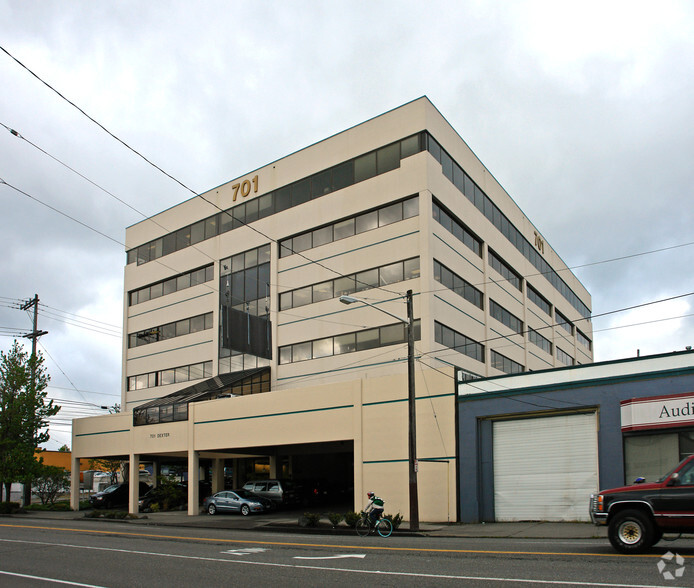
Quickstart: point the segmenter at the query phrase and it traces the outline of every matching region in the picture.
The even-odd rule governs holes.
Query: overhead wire
[[[106,128],[73,102],[68,99],[62,94],[32,71],[25,65],[7,51],[4,47],[0,46],[1,50],[33,76],[63,99],[128,149],[140,157],[149,164],[159,171],[202,200],[206,202],[222,213],[232,216],[228,210],[224,210],[215,203],[205,198],[202,194],[198,194],[192,189],[170,174],[165,171]],[[622,260],[692,245],[693,243],[687,243],[634,254],[574,266],[571,268],[566,268],[567,270],[580,268]],[[4,180],[0,179],[0,182],[28,197],[33,199],[47,207],[93,231],[94,231],[124,247],[124,244],[78,220],[47,204],[10,184]],[[590,320],[594,318],[645,306],[690,295],[694,293],[689,293],[661,300],[628,307],[603,313],[575,321],[586,320]],[[70,169],[97,187],[102,188],[75,170],[74,170],[36,145],[5,125],[0,123],[13,134],[25,140],[44,153]],[[344,275],[339,272],[317,261],[313,260],[298,252],[298,254],[312,264],[315,264],[338,275]],[[255,227],[236,218],[238,222],[256,232],[265,238],[278,244],[278,240],[271,238]],[[139,211],[114,195],[106,191],[108,193],[117,200],[135,211]],[[508,339],[509,336],[502,335],[502,336],[490,338],[480,342],[481,343],[487,342],[504,338]],[[403,293],[391,291],[385,288],[381,288],[385,291],[395,294],[401,295]],[[440,289],[428,291],[430,292],[443,291],[448,289],[444,287]],[[546,327],[539,327],[537,330],[545,328],[552,328],[558,325],[550,325]],[[545,272],[541,272],[536,274],[530,274],[525,278],[535,275],[539,275]],[[524,335],[527,331],[517,334]],[[173,271],[177,271],[172,268],[168,268]],[[302,317],[308,319],[313,317]],[[436,352],[426,352],[430,354]],[[143,215],[146,218],[152,219]]]

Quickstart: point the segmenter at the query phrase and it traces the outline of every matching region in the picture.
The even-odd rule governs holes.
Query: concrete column
[[[199,453],[189,446],[188,453],[188,515],[194,516],[199,514]]]
[[[139,491],[139,466],[140,458],[139,454],[131,453],[129,457],[129,470],[128,474],[129,482],[129,513],[136,514],[138,513]]]
[[[278,468],[279,457],[275,454],[269,456],[269,478],[277,478],[278,476],[277,470]]]
[[[156,487],[158,484],[158,479],[160,471],[160,466],[159,461],[155,458],[152,463],[152,479],[153,487]]]
[[[73,511],[79,511],[80,493],[80,459],[73,456],[71,459],[71,476],[70,499],[70,506]]]
[[[212,467],[212,492],[213,494],[224,490],[224,460],[217,458],[213,460]]]

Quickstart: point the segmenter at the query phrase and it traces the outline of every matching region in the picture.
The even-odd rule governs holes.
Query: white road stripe
[[[87,588],[105,588],[97,585],[79,583],[51,578],[37,576],[17,573],[9,572],[0,570],[0,574],[11,576],[43,581]]]
[[[407,572],[351,569],[265,562],[259,562],[244,560],[233,560],[211,557],[193,556],[112,548],[32,541],[5,539],[0,539],[3,542],[51,546],[58,547],[121,553],[127,554],[151,556],[222,563],[236,565],[252,565],[266,567],[289,568],[331,572],[337,572],[384,576],[421,578],[432,579],[449,579],[479,582],[498,582],[534,584],[565,586],[586,586],[606,588],[663,588],[661,585],[601,583],[592,582],[549,580],[522,578],[512,578],[456,575],[450,574],[434,574]]]

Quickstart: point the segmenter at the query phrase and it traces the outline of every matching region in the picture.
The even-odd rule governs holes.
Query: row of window
[[[435,341],[444,346],[455,350],[482,363],[485,363],[485,346],[478,342],[436,321],[435,322]]]
[[[491,316],[518,334],[523,334],[523,322],[517,317],[490,298],[490,316]]]
[[[140,265],[266,217],[270,216],[383,173],[398,168],[401,160],[423,150],[423,134],[419,133],[409,137],[342,163],[255,198],[140,246],[127,252],[127,264],[136,263]]]
[[[338,297],[344,295],[348,295],[365,290],[384,286],[420,277],[420,263],[417,257],[344,276],[316,284],[285,292],[280,294],[280,310],[286,310]]]
[[[150,407],[145,409],[135,409],[133,412],[133,422],[135,426],[145,425],[169,422],[176,422],[188,420],[188,402],[182,402],[180,403]]]
[[[434,279],[453,291],[474,305],[483,310],[484,308],[484,296],[482,292],[451,270],[436,260],[434,258]]]
[[[129,305],[131,306],[154,299],[213,280],[214,276],[214,267],[212,263],[204,267],[181,274],[173,277],[130,292],[129,299]]]
[[[587,348],[588,350],[592,350],[592,341],[585,336],[579,329],[576,329],[576,335],[577,341]]]
[[[552,342],[540,334],[540,333],[529,327],[528,330],[528,337],[529,341],[537,346],[543,350],[547,353],[551,355],[552,353]]]
[[[443,227],[478,256],[482,258],[482,241],[476,236],[461,222],[451,213],[446,210],[440,203],[433,199],[432,206],[433,219],[440,223]]]
[[[194,380],[213,377],[213,366],[212,361],[199,363],[137,375],[128,377],[128,391],[132,391],[178,383],[188,382]]]
[[[494,269],[511,284],[520,291],[522,291],[522,277],[505,262],[492,250],[488,248],[488,259],[490,266]]]
[[[426,132],[427,149],[437,161],[441,163],[444,176],[455,185],[458,190],[468,198],[475,206],[533,265],[540,273],[544,275],[568,302],[585,318],[590,318],[590,310],[561,278],[532,245],[489,198],[439,144],[430,134]]]
[[[482,242],[469,231],[453,214],[448,211],[434,199],[433,204],[433,218],[477,254],[482,257]],[[463,286],[463,282],[468,285],[461,291],[468,293],[463,297],[482,309],[482,294],[471,285],[448,270],[449,273],[437,274],[440,270],[435,259],[435,278],[448,287],[457,291]],[[489,264],[501,275],[520,291],[522,291],[523,278],[492,250],[488,249]],[[490,314],[520,334],[523,330],[522,321],[497,305],[494,312],[490,309]],[[528,298],[547,314],[551,316],[552,306],[542,295],[529,284],[526,279]],[[574,325],[555,308],[556,322],[570,334],[574,334]],[[581,343],[591,350],[593,344],[579,330]],[[476,300],[475,292],[479,292],[479,304]],[[451,287],[451,280],[457,283],[457,287]]]
[[[549,316],[551,317],[551,304],[536,290],[526,281],[528,299],[534,303],[539,308]]]
[[[297,343],[279,348],[279,364],[286,364],[383,347],[407,342],[407,331],[405,323],[397,323],[369,329],[365,329],[358,331],[320,339]],[[419,340],[421,336],[419,320],[414,320],[414,334],[415,340]]]
[[[574,336],[574,325],[563,315],[559,311],[555,309],[555,319],[556,325],[560,327],[567,332],[570,336]]]
[[[128,347],[133,348],[201,331],[212,328],[213,324],[213,313],[211,312],[169,323],[134,333],[129,334],[128,339]]]
[[[557,359],[563,364],[568,366],[575,365],[575,361],[573,357],[558,347],[557,346],[556,353]]]
[[[522,373],[524,370],[524,366],[499,353],[492,349],[490,358],[491,362],[491,367],[508,374],[513,374]]]
[[[259,247],[225,258],[220,261],[220,276],[224,276],[233,273],[237,272],[270,262],[271,258],[271,246],[269,243]]]
[[[292,237],[280,241],[280,257],[285,257],[346,238],[413,217],[418,216],[418,197],[414,196],[403,201],[398,202],[312,230],[304,232]]]

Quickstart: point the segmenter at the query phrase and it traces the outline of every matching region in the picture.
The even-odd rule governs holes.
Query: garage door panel
[[[598,479],[596,413],[565,415],[508,421],[498,421],[493,424],[494,503],[496,521],[529,520],[588,520],[587,507],[589,496],[598,488]]]

